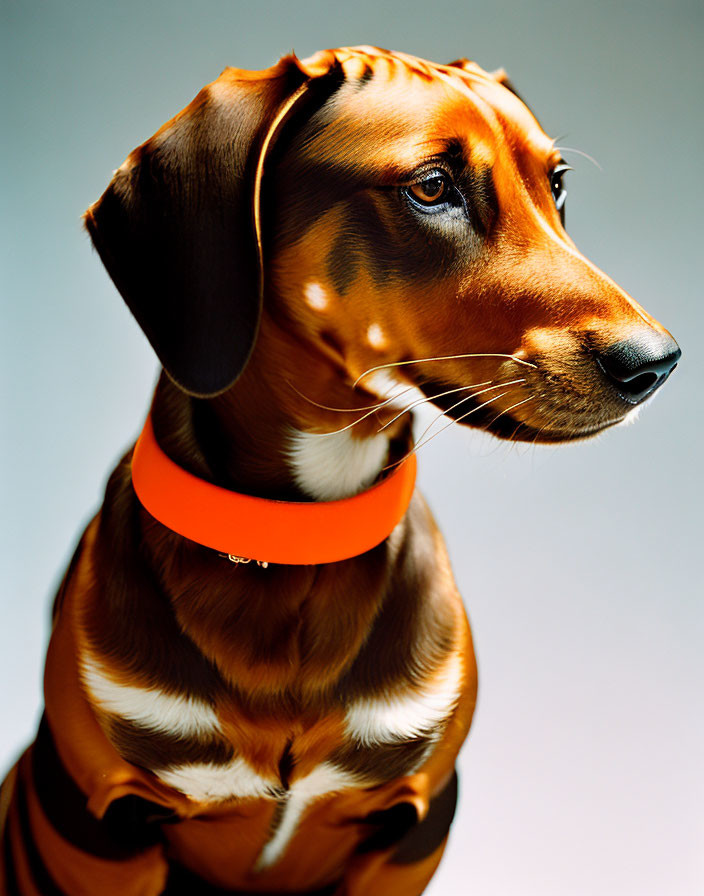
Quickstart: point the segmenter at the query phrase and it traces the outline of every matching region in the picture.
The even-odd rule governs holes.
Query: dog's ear
[[[100,199],[85,212],[85,224],[103,263],[169,375],[185,392],[205,398],[229,388],[245,366],[256,340],[263,293],[259,199],[265,157],[279,129],[305,90],[309,75],[294,56],[288,56],[271,69],[256,73],[227,68],[217,80],[202,90],[193,102],[127,158]]]

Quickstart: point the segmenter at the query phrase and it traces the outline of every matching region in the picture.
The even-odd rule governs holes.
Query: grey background
[[[445,862],[428,891],[433,896],[471,893],[480,896],[693,896],[704,891],[701,539],[701,277],[703,5],[693,1],[621,3],[536,0],[313,3],[134,3],[2,1],[2,62],[2,465],[0,683],[0,762],[4,768],[32,736],[37,720],[50,599],[80,531],[99,504],[107,474],[141,426],[156,373],[155,359],[91,249],[79,218],[129,152],[183,106],[227,64],[258,70],[293,48],[302,56],[328,46],[371,42],[443,62],[465,54],[487,68],[505,67],[550,134],[598,158],[603,172],[577,155],[570,157],[568,227],[578,245],[672,331],[684,351],[681,366],[638,422],[583,444],[551,449],[507,446],[452,428],[420,453],[420,480],[445,533],[474,629],[481,675],[481,702],[461,759],[462,800]]]

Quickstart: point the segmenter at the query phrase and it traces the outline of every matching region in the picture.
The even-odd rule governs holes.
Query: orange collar
[[[383,480],[361,494],[345,499],[326,502],[291,502],[265,499],[231,491],[202,480],[174,463],[158,446],[149,415],[135,447],[132,463],[132,480],[138,498],[147,511],[160,522],[177,533],[200,544],[235,557],[282,564],[314,564],[334,562],[360,555],[384,541],[403,517],[409,505],[414,488],[416,473],[416,457],[412,454]]]

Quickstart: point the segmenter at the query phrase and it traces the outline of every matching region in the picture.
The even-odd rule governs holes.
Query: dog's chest
[[[452,579],[441,573],[424,530],[414,537],[422,542],[423,578],[401,566],[382,597],[374,592],[374,607],[382,607],[370,622],[355,658],[321,705],[305,705],[297,718],[290,708],[267,704],[267,712],[255,711],[246,690],[232,689],[217,677],[191,675],[195,685],[188,690],[188,678],[171,674],[168,662],[153,666],[151,680],[120,675],[97,645],[84,644],[79,661],[83,689],[109,740],[123,759],[152,773],[159,781],[205,807],[217,807],[217,812],[245,801],[259,800],[275,804],[276,824],[259,857],[262,868],[278,860],[307,809],[315,802],[341,792],[378,786],[411,774],[421,767],[443,735],[460,698],[465,678],[463,642],[458,633]],[[366,587],[381,588],[382,576],[373,568],[354,572]],[[406,538],[404,558],[417,556],[409,534]],[[330,585],[338,601],[341,586],[338,576]]]
[[[182,709],[179,726],[182,737],[187,732],[204,746],[209,740],[213,746],[227,739],[231,752],[226,760],[204,753],[202,761],[175,762],[153,771],[162,781],[197,800],[207,802],[255,798],[296,800],[300,797],[309,800],[350,788],[377,785],[416,771],[444,731],[445,725],[456,706],[461,692],[463,673],[460,654],[451,653],[433,677],[420,687],[402,686],[383,696],[361,697],[347,702],[342,720],[336,726],[328,726],[324,719],[308,728],[293,730],[281,755],[275,752],[269,765],[251,757],[251,746],[232,735],[232,726],[222,723],[215,712],[210,716],[194,701]],[[261,737],[266,739],[266,725],[262,725]],[[153,727],[159,720],[152,718]],[[311,769],[311,759],[317,760]]]
[[[389,695],[355,699],[347,705],[339,737],[330,737],[328,746],[316,736],[315,727],[300,734],[301,749],[310,744],[309,753],[318,755],[321,760],[311,767],[309,754],[298,752],[298,739],[293,738],[277,766],[269,769],[257,768],[234,743],[234,755],[227,762],[187,762],[156,770],[156,774],[164,783],[200,801],[216,803],[227,800],[265,799],[277,802],[275,823],[257,861],[259,870],[273,865],[285,851],[307,808],[319,799],[352,789],[379,785],[412,773],[420,767],[444,733],[447,721],[457,705],[462,685],[462,663],[459,654],[452,654],[445,661],[438,674],[423,688],[404,687]],[[212,733],[215,738],[219,732],[215,728]]]
[[[336,725],[329,725],[324,711],[312,726],[292,725],[290,733],[284,725],[279,732],[279,741],[286,744],[285,757],[274,748],[268,751],[269,761],[260,760],[267,752],[257,746],[268,738],[266,719],[260,733],[238,736],[239,723],[226,720],[229,714],[197,698],[171,694],[157,687],[129,686],[116,682],[98,662],[83,659],[82,678],[93,703],[107,724],[107,734],[123,757],[152,771],[163,782],[198,801],[209,803],[256,798],[287,799],[298,794],[311,799],[350,788],[378,784],[413,772],[428,755],[457,704],[463,683],[462,655],[451,651],[421,685],[400,684],[384,693],[348,699],[335,706]]]

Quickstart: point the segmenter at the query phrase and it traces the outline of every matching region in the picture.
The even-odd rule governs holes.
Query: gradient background
[[[444,62],[465,54],[487,68],[505,67],[550,134],[598,158],[604,171],[571,154],[567,224],[578,245],[672,331],[684,351],[680,367],[637,424],[582,444],[550,449],[509,446],[453,428],[420,453],[420,482],[443,528],[475,633],[482,689],[474,726],[461,758],[462,799],[446,859],[428,891],[431,896],[691,896],[704,892],[704,742],[701,574],[702,303],[701,290],[704,5],[694,0],[622,3],[531,0],[316,3],[70,2],[2,0],[2,343],[2,581],[0,763],[4,768],[32,736],[40,710],[40,682],[51,597],[82,527],[100,504],[106,476],[140,428],[156,374],[155,359],[81,230],[80,214],[106,187],[114,167],[228,65],[259,70],[293,48],[302,56],[329,46],[370,42]]]

